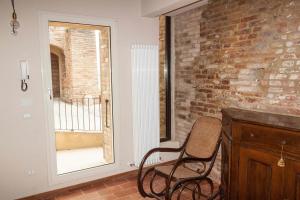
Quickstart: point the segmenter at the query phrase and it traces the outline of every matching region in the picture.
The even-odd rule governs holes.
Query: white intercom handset
[[[21,90],[25,92],[26,90],[27,92],[28,86],[27,80],[29,80],[29,74],[28,61],[24,60],[22,60],[20,61],[21,73]]]

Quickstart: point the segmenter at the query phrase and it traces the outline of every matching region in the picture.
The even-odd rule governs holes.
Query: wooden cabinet
[[[300,200],[300,118],[296,117],[272,114],[248,111],[230,108],[222,110],[223,120],[222,136],[223,140],[222,147],[222,176],[221,180],[224,199],[229,200]],[[277,163],[282,156],[284,166]]]
[[[285,173],[285,182],[284,180],[285,186],[285,192],[284,197],[285,195],[286,199],[293,200],[300,200],[300,161],[298,161],[287,159],[286,162],[287,163]]]

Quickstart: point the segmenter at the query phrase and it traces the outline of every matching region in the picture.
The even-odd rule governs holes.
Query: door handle
[[[108,106],[109,100],[107,99],[105,99],[105,103],[106,107],[105,105],[106,111],[106,115],[105,113],[106,121],[105,119],[106,128],[109,128],[108,121]]]

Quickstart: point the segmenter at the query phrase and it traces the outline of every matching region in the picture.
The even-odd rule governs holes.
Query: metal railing
[[[102,132],[102,124],[101,97],[96,98],[77,98],[69,99],[66,101],[61,98],[54,98],[54,111],[55,131],[73,131],[96,132]]]

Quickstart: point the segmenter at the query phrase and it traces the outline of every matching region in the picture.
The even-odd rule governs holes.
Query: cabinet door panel
[[[284,199],[295,200],[300,200],[300,161],[286,160],[285,179],[285,194],[286,198]]]
[[[282,194],[283,169],[277,166],[277,163],[279,159],[279,156],[264,152],[252,149],[249,149],[241,147],[240,151],[239,172],[239,182],[240,186],[239,197],[240,200],[256,200],[260,199],[265,200],[281,200]]]

